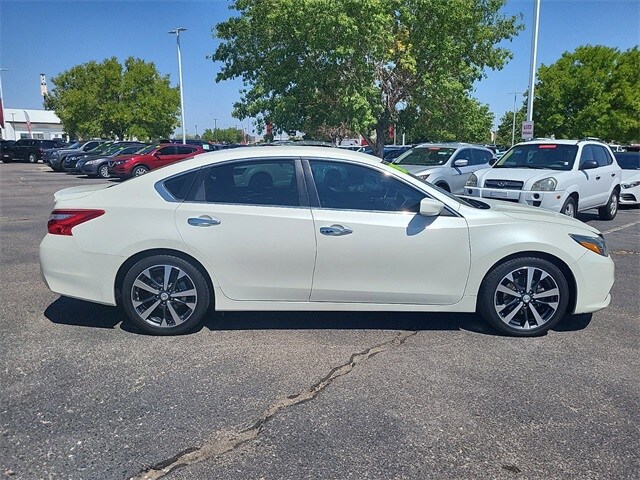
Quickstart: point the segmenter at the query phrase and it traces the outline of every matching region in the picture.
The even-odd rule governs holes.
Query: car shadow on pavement
[[[382,312],[336,312],[302,311],[287,312],[279,311],[243,311],[241,312],[209,312],[200,326],[189,334],[196,333],[204,328],[214,331],[239,330],[387,330],[449,331],[460,330],[491,336],[502,336],[477,314],[467,313]],[[112,307],[65,297],[60,297],[47,307],[43,315],[53,323],[73,326],[114,329],[118,326],[123,330],[134,334],[149,335],[129,321],[124,311],[118,307]],[[553,330],[559,332],[565,332],[581,330],[587,327],[591,320],[591,314],[567,316]]]

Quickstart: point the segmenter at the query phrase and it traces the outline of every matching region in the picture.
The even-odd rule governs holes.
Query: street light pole
[[[214,139],[216,143],[218,142],[217,129],[217,118],[214,118]]]
[[[534,15],[534,20],[532,38],[532,43],[529,84],[527,108],[527,121],[533,121],[533,114],[534,92],[536,73],[537,53],[538,33],[538,29],[540,10],[540,0],[535,0]]]
[[[512,139],[511,146],[513,146],[515,142],[515,134],[516,114],[516,102],[517,96],[519,92],[513,92],[509,94],[514,94],[513,118],[512,133]]]
[[[184,108],[183,83],[182,72],[181,56],[180,37],[180,32],[186,31],[187,29],[183,27],[177,27],[177,28],[168,32],[170,34],[175,34],[177,42],[177,51],[179,74],[180,100],[181,102],[181,114],[182,130],[183,144],[186,144],[185,117]]]
[[[0,68],[0,108],[3,110],[0,112],[0,116],[2,116],[4,122],[4,107],[2,102],[3,98],[2,84],[1,73],[4,71],[9,71],[9,69],[4,68]],[[14,139],[15,137],[15,129],[14,131]],[[5,130],[5,128],[3,125],[3,130]]]

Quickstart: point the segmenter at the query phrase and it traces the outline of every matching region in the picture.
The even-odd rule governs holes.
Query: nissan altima
[[[615,270],[601,234],[596,229],[567,216],[523,205],[456,197],[394,166],[368,155],[338,149],[290,146],[222,150],[168,165],[126,182],[68,188],[55,193],[55,205],[40,250],[41,269],[48,288],[59,294],[108,305],[122,305],[132,322],[155,335],[177,334],[195,329],[212,307],[218,310],[284,310],[478,312],[499,331],[516,336],[534,336],[548,331],[567,314],[594,312],[609,305]]]

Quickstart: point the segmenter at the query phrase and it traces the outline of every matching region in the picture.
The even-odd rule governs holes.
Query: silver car
[[[462,143],[425,143],[414,147],[398,157],[393,163],[400,166],[409,172],[449,192],[463,194],[465,184],[470,174],[477,170],[489,167],[494,157],[493,151],[477,145]]]

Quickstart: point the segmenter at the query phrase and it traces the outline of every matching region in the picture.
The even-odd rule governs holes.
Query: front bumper
[[[535,191],[523,190],[495,189],[464,186],[464,195],[472,197],[508,201],[555,211],[560,212],[568,195],[566,191]]]
[[[611,298],[610,292],[614,282],[614,263],[610,256],[604,257],[592,252],[586,252],[578,261],[571,266],[576,282],[577,289],[576,303],[574,313],[578,314],[583,313],[591,313],[604,308],[609,305]]]
[[[640,186],[636,186],[628,189],[622,188],[619,201],[620,204],[629,205],[636,205],[640,204]]]

